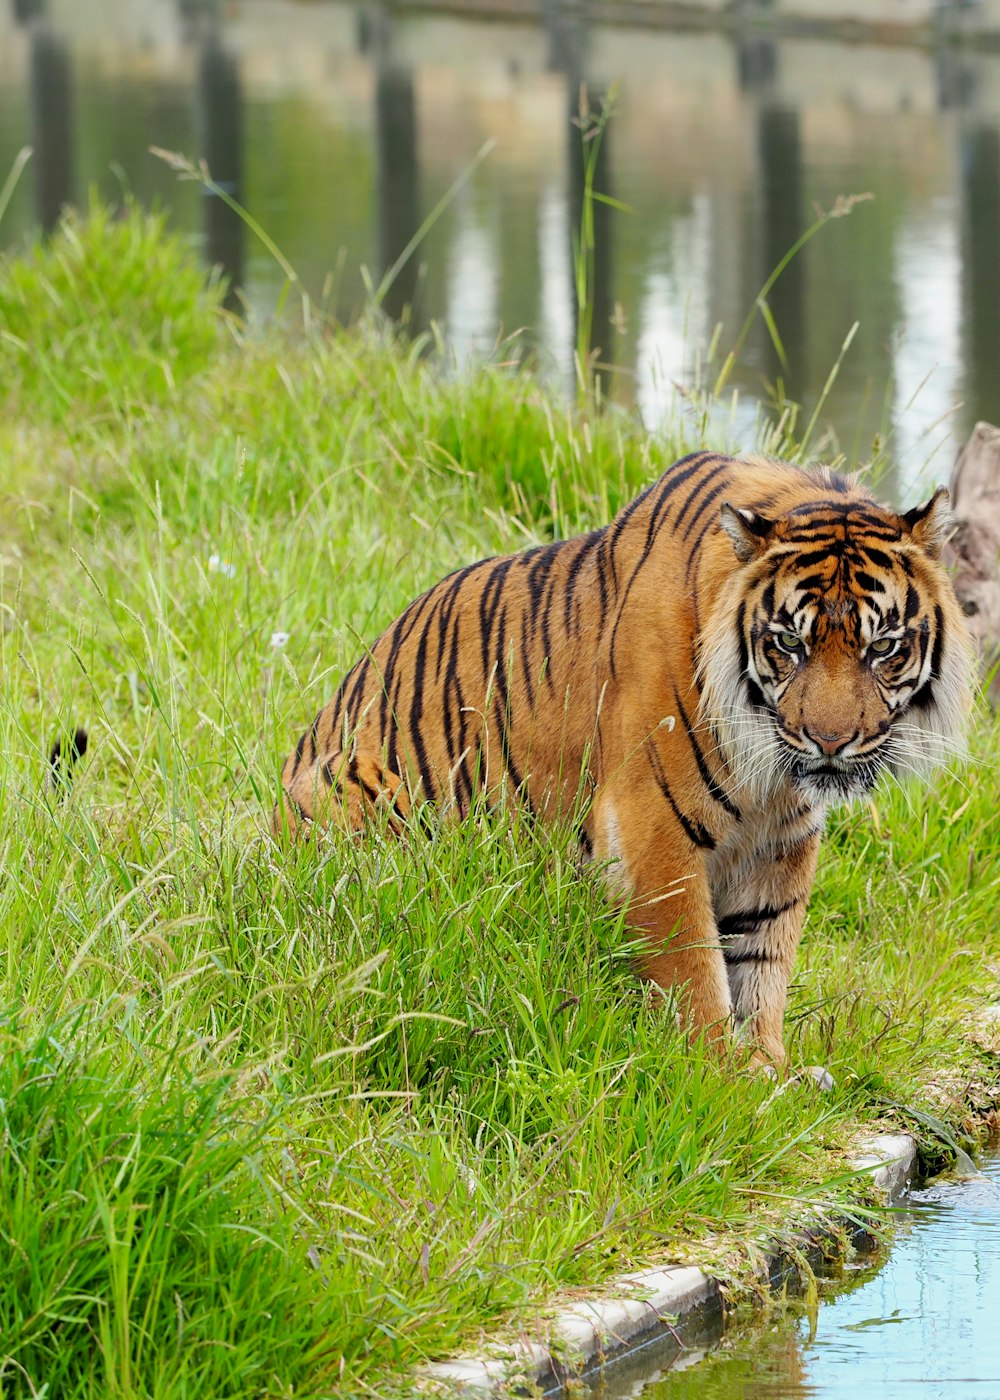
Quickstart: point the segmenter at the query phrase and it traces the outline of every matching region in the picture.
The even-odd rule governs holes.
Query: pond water
[[[580,132],[572,123],[584,83],[594,104],[616,89],[615,108],[598,161],[597,187],[628,207],[597,209],[593,342],[618,370],[610,387],[654,428],[678,410],[674,385],[691,385],[717,325],[721,350],[731,347],[769,272],[816,215],[843,194],[875,197],[822,229],[784,273],[768,298],[785,363],[758,316],[735,371],[732,446],[752,444],[759,408],[773,402],[777,380],[810,417],[843,344],[860,322],[811,442],[815,450],[865,460],[877,432],[888,438],[902,496],[949,472],[954,448],[977,418],[1000,418],[1000,55],[956,47],[770,35],[753,25],[681,30],[586,22],[579,6],[554,0],[481,0],[467,7],[312,0],[0,0],[0,185],[24,145],[35,149],[0,225],[0,246],[16,247],[93,188],[113,199],[125,189],[165,206],[211,262],[223,265],[244,305],[263,315],[276,307],[285,277],[276,262],[225,206],[148,153],[151,145],[202,159],[277,243],[313,297],[348,320],[441,200],[445,206],[389,289],[384,306],[414,329],[439,326],[459,367],[484,354],[512,360],[529,351],[552,382],[571,390],[576,322],[572,247],[583,200]]]
[[[942,1179],[912,1193],[898,1216],[892,1248],[874,1257],[859,1256],[835,1278],[820,1281],[820,1306],[811,1325],[800,1304],[776,1309],[767,1324],[735,1331],[703,1360],[704,1348],[679,1355],[673,1342],[650,1347],[609,1369],[603,1382],[589,1392],[593,1399],[691,1400],[795,1400],[805,1396],[826,1400],[852,1400],[868,1396],[884,1400],[953,1400],[996,1400],[1000,1395],[1000,1153],[994,1152],[985,1162],[981,1176],[966,1181]]]

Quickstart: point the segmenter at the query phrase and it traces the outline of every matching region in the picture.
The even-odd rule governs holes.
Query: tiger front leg
[[[819,837],[813,833],[785,848],[780,859],[759,855],[737,881],[729,880],[727,896],[716,899],[716,915],[731,996],[737,1037],[749,1044],[762,1059],[780,1069],[786,1060],[783,1026],[789,984],[815,871]]]
[[[803,922],[804,903],[772,918],[762,925],[747,927],[739,915],[721,918],[719,922],[737,1037],[745,1041],[778,1069],[787,1058],[782,1037],[788,986]],[[731,937],[730,931],[734,925],[747,930]]]
[[[667,812],[649,820],[650,807],[654,810],[659,794],[651,794],[648,803],[638,802],[633,789],[626,812],[624,801],[606,792],[595,803],[595,858],[608,861],[607,879],[612,893],[627,905],[630,926],[645,936],[647,948],[637,959],[640,973],[666,992],[676,992],[683,1019],[692,1041],[702,1035],[717,1046],[726,1042],[732,1023],[730,994],[725,965],[715,923],[707,877],[698,852]]]

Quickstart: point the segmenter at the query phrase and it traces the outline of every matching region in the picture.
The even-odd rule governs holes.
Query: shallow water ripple
[[[892,1249],[876,1265],[861,1260],[846,1268],[838,1278],[821,1283],[821,1302],[812,1336],[808,1318],[789,1310],[776,1313],[765,1327],[731,1335],[703,1361],[699,1353],[678,1356],[672,1365],[651,1347],[644,1353],[641,1372],[637,1357],[592,1392],[603,1400],[674,1400],[688,1396],[706,1400],[822,1398],[826,1400],[901,1400],[918,1395],[923,1400],[1000,1400],[1000,1152],[986,1158],[981,1175],[966,1180],[942,1180],[912,1194],[900,1219]]]

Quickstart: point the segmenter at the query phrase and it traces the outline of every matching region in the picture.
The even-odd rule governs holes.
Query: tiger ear
[[[921,546],[932,559],[937,559],[955,526],[955,519],[950,502],[950,494],[946,488],[940,487],[927,502],[906,512],[902,517],[916,543]]]
[[[768,546],[770,534],[774,527],[774,522],[749,508],[737,507],[726,501],[720,510],[720,524],[730,537],[737,557],[744,564],[764,553]]]

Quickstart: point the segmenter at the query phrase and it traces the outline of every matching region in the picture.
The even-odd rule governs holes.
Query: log
[[[976,644],[992,706],[1000,705],[1000,524],[1000,427],[979,421],[959,455],[949,484],[957,526],[942,556],[952,574],[955,590]]]

